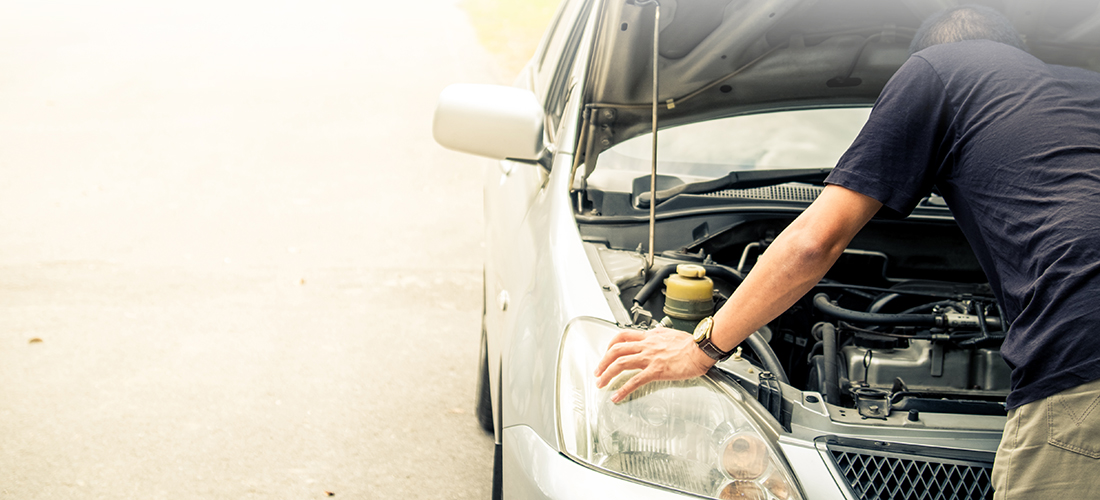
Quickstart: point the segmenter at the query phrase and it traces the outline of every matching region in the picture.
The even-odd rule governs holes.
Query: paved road
[[[435,94],[449,82],[499,79],[454,0],[394,1],[157,2],[121,0],[39,2],[26,0],[0,6],[0,498],[327,498],[326,490],[339,498],[486,498],[491,474],[492,438],[479,430],[471,413],[480,316],[481,240],[480,161],[440,149],[429,137]]]

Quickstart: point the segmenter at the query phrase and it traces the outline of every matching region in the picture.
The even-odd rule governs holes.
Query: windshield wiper
[[[744,189],[769,186],[790,182],[806,182],[820,184],[830,172],[832,168],[814,168],[810,169],[787,169],[731,172],[726,176],[707,181],[684,184],[656,192],[657,205],[680,194],[702,194],[711,193],[728,189]],[[638,202],[641,207],[648,207],[650,203],[650,192],[645,192],[638,195]]]

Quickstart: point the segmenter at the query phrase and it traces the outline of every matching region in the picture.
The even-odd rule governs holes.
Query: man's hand
[[[607,352],[598,366],[595,375],[600,378],[597,382],[597,388],[603,388],[613,379],[625,370],[640,369],[641,371],[628,380],[618,392],[613,396],[612,401],[618,403],[636,389],[649,382],[663,380],[684,380],[703,375],[716,362],[696,346],[691,335],[685,332],[661,327],[649,331],[631,330],[623,330],[612,339]]]

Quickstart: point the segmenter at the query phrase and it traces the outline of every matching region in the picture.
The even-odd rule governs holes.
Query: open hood
[[[659,71],[659,116],[661,128],[709,118],[770,109],[872,104],[893,72],[907,59],[912,36],[926,16],[957,3],[943,0],[660,0]],[[650,0],[605,0],[586,88],[586,101],[594,110],[588,129],[589,156],[651,129],[654,3]],[[1048,62],[1100,70],[1100,7],[1096,1],[1066,0],[1007,0],[982,3],[1006,13],[1024,36],[1033,54]]]

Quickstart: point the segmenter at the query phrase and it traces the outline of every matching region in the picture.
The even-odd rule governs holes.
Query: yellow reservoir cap
[[[677,268],[677,273],[669,277],[666,281],[666,297],[674,300],[688,302],[708,302],[712,300],[713,292],[713,283],[711,279],[705,276],[706,271],[702,266],[691,264],[679,264]]]

